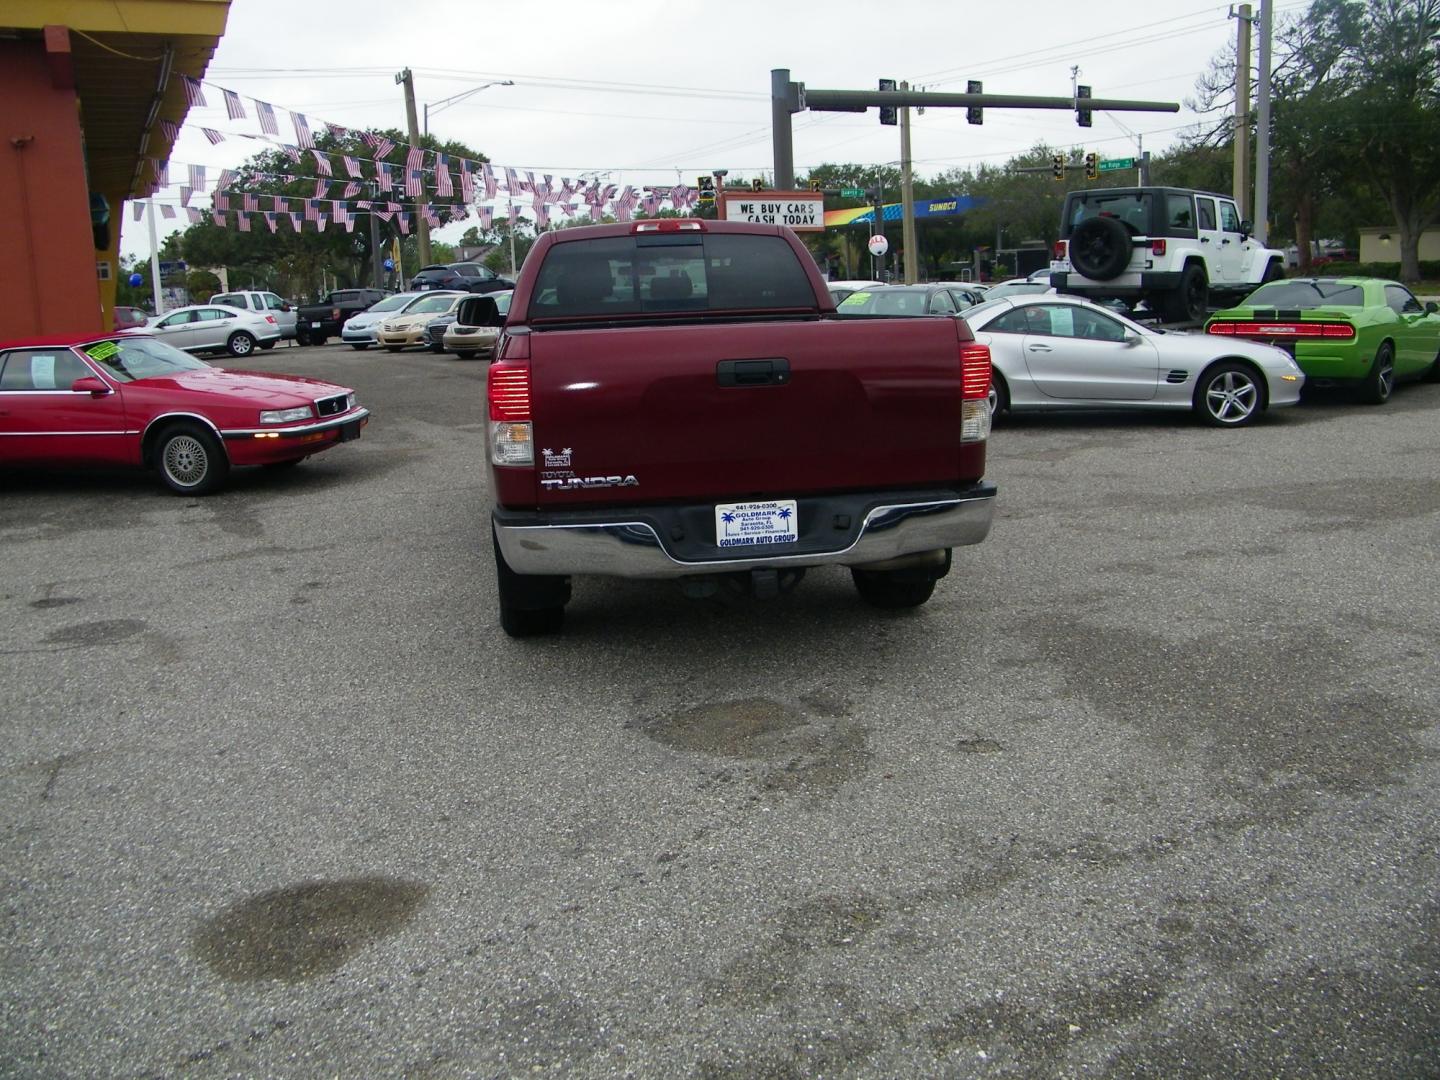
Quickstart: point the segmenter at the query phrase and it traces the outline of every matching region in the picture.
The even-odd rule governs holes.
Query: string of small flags
[[[402,163],[386,161],[398,144],[382,135],[321,120],[325,131],[337,138],[357,136],[370,153],[370,157],[322,151],[315,144],[309,116],[182,74],[187,101],[193,107],[209,107],[204,88],[220,91],[229,120],[250,120],[247,101],[262,134],[220,131],[203,125],[200,129],[212,146],[233,138],[263,141],[274,145],[296,165],[309,158],[317,171],[315,199],[324,199],[331,184],[345,183],[345,199],[359,193],[361,181],[373,181],[381,194],[402,193],[408,199],[422,199],[432,190],[438,198],[453,198],[458,180],[462,204],[496,203],[503,191],[510,218],[515,219],[514,201],[526,196],[539,227],[545,228],[554,213],[573,213],[583,205],[594,221],[609,215],[620,221],[630,220],[637,208],[652,216],[666,204],[678,212],[690,212],[699,201],[699,191],[683,185],[647,186],[641,190],[584,180],[504,166],[410,146]],[[191,196],[205,187],[208,168],[190,164],[186,184],[180,186],[181,204],[187,208]],[[157,187],[168,188],[171,163],[150,159]],[[280,141],[277,110],[288,114],[296,142]],[[178,135],[178,125],[165,120],[159,121],[171,145]],[[222,169],[215,191],[224,191],[236,173]],[[492,216],[500,207],[489,206]]]

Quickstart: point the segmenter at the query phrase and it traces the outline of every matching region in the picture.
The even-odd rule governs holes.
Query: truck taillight
[[[967,400],[986,399],[989,392],[991,377],[991,358],[988,346],[977,342],[961,342],[960,353],[962,380],[962,397]]]
[[[988,438],[990,427],[989,395],[991,379],[991,358],[988,346],[974,341],[960,343],[961,377],[962,381],[961,442],[979,442]]]
[[[1053,249],[1053,258],[1058,261],[1066,259],[1068,243],[1064,240],[1059,240],[1055,242]]]
[[[528,467],[534,465],[533,436],[530,409],[530,379],[528,365],[498,362],[491,366],[488,373],[487,392],[490,415],[490,449],[492,462],[498,466]]]
[[[1156,238],[1151,240],[1150,245],[1152,254],[1156,256],[1165,256],[1167,249],[1167,241],[1163,238]]]

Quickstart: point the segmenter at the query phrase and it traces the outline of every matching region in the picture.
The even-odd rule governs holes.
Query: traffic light
[[[1077,126],[1088,128],[1092,126],[1092,116],[1090,108],[1082,106],[1082,102],[1091,97],[1091,86],[1079,85],[1076,90]]]
[[[1086,154],[1085,159],[1085,175],[1088,180],[1095,180],[1099,178],[1099,163],[1098,154],[1092,151]]]
[[[978,106],[969,106],[966,115],[967,123],[974,125],[983,125],[983,108]],[[966,93],[971,94],[983,94],[983,83],[978,80],[968,80]]]
[[[710,175],[703,175],[698,177],[697,184],[699,195],[699,203],[704,204],[713,204],[715,200],[715,184],[714,177]]]
[[[898,116],[896,107],[890,106],[882,106],[879,110],[881,124],[893,126],[898,124]],[[898,83],[893,79],[880,79],[878,85],[879,91],[895,91]]]
[[[1052,156],[1052,174],[1054,179],[1058,181],[1064,180],[1066,168],[1066,160],[1063,154],[1057,153]]]
[[[754,177],[751,182],[752,191],[759,192],[764,190],[764,182],[762,177]]]

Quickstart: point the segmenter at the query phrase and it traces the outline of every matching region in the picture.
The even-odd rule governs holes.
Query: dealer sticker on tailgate
[[[716,505],[716,531],[717,545],[722,548],[751,547],[795,542],[798,538],[798,523],[797,504],[796,500],[777,500],[771,501]]]

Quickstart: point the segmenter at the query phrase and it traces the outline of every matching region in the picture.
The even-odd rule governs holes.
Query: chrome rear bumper
[[[665,511],[647,510],[606,518],[593,512],[544,516],[496,510],[494,517],[495,534],[506,562],[516,573],[542,575],[590,574],[633,578],[660,579],[761,569],[829,565],[864,566],[924,552],[980,543],[990,530],[996,493],[994,484],[980,484],[964,491],[918,501],[886,502],[871,506],[857,517],[859,524],[837,536],[838,547],[817,549],[813,540],[807,550],[784,554],[777,551],[745,558],[733,558],[733,551],[689,541],[686,555],[677,554],[674,533],[664,526]],[[716,557],[694,557],[711,550]]]

